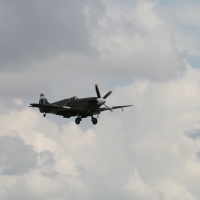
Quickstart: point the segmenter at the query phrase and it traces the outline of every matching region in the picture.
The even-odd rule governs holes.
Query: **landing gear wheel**
[[[75,121],[76,124],[79,124],[81,120],[80,118],[76,118]]]
[[[96,125],[98,121],[97,120],[96,118],[92,118],[92,122],[95,126]]]
[[[45,118],[46,114],[46,113],[44,113],[43,115]]]

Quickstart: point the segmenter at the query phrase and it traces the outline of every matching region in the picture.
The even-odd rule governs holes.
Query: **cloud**
[[[191,138],[191,139],[195,140],[199,138],[200,138],[200,130],[199,129],[195,129],[191,131],[184,132],[184,135]]]
[[[124,181],[123,185],[123,189],[128,192],[128,194],[127,196],[140,200],[151,199],[157,200],[157,199],[161,200],[164,199],[164,194],[161,192],[156,191],[143,181],[138,173],[137,169],[134,169],[132,174],[128,177],[126,181]]]
[[[154,81],[166,81],[174,78],[178,76],[186,70],[186,62],[183,60],[184,54],[176,48],[174,37],[176,26],[169,21],[167,17],[160,16],[158,2],[154,1],[144,1],[126,2],[125,4],[100,1],[92,2],[88,0],[87,1],[69,2],[60,1],[55,4],[53,3],[41,2],[26,4],[22,7],[21,3],[2,2],[5,16],[15,12],[16,16],[10,18],[19,19],[13,22],[16,26],[17,31],[13,31],[9,34],[5,34],[5,37],[12,37],[12,39],[2,40],[3,44],[1,45],[2,57],[1,61],[7,63],[2,70],[1,76],[0,93],[4,99],[4,103],[9,101],[10,98],[21,98],[25,103],[30,101],[42,92],[56,100],[55,96],[78,96],[82,96],[94,94],[94,84],[99,83],[104,90],[110,89],[116,85],[124,85],[132,83],[133,80],[139,78],[148,79]],[[14,40],[21,45],[10,44]],[[7,8],[15,11],[6,12]],[[8,48],[9,54],[5,53]],[[7,26],[11,27],[9,22]]]
[[[35,168],[37,165],[37,153],[31,145],[26,145],[22,139],[20,138],[9,136],[4,136],[0,137],[0,152],[1,150],[0,163],[1,173],[4,174],[9,175],[13,175],[27,173],[30,171],[28,170]]]
[[[46,1],[38,1],[27,3],[20,1],[16,2],[11,0],[12,1],[1,1],[1,38],[0,47],[1,57],[0,56],[1,64],[1,68],[8,67],[8,63],[20,63],[26,61],[37,59],[41,59],[64,52],[90,55],[92,56],[96,54],[95,49],[90,44],[90,35],[86,26],[85,25],[85,18],[83,10],[85,5],[89,5],[91,1],[90,0],[78,1],[74,2],[61,0],[56,2],[57,3]],[[96,1],[96,3],[91,3],[94,8],[102,3],[100,1]]]
[[[7,13],[0,12],[6,18],[1,28],[2,47],[7,51],[13,46],[13,50],[2,58],[0,93],[0,124],[1,128],[0,139],[1,160],[0,167],[0,199],[74,199],[78,200],[105,199],[138,199],[142,200],[153,199],[159,200],[168,199],[195,200],[200,198],[199,186],[200,182],[199,160],[199,109],[200,105],[199,84],[200,71],[191,67],[188,63],[183,52],[176,47],[175,31],[179,28],[174,21],[174,16],[168,13],[166,7],[161,7],[162,2],[156,1],[84,1],[76,2],[60,1],[53,3],[41,2],[31,3],[3,1],[0,8]],[[93,126],[90,119],[83,119],[80,126],[75,125],[74,119],[63,119],[58,116],[48,115],[45,119],[37,109],[28,108],[29,102],[38,102],[39,95],[42,91],[50,102],[76,95],[80,97],[95,96],[94,83],[98,83],[103,96],[110,88],[114,91],[107,101],[108,106],[134,104],[134,107],[116,110],[112,113],[104,111],[100,116],[97,126]],[[13,31],[6,31],[5,21],[8,29]],[[67,32],[69,37],[64,42]],[[175,5],[169,2],[166,6]]]
[[[74,122],[66,121],[65,125],[60,127],[49,117],[45,118],[36,110],[28,108],[8,113],[7,117],[0,118],[0,124],[5,135],[13,135],[15,130],[25,142],[37,148],[39,157],[38,162],[38,167],[33,168],[30,172],[23,174],[18,174],[23,183],[19,189],[19,180],[12,178],[12,187],[10,182],[4,182],[7,188],[13,188],[19,191],[17,197],[22,197],[31,193],[31,197],[38,197],[38,199],[48,199],[54,196],[61,199],[71,198],[80,199],[120,199],[124,198],[129,199],[137,198],[142,200],[153,199],[161,200],[174,198],[181,199],[198,199],[200,194],[198,189],[200,173],[199,172],[199,164],[196,160],[196,153],[199,149],[197,140],[190,140],[182,134],[188,130],[199,129],[198,121],[199,93],[195,90],[199,88],[198,69],[194,69],[188,66],[186,73],[178,79],[167,81],[169,82],[154,82],[138,79],[131,84],[123,87],[118,86],[114,90],[112,95],[109,100],[109,105],[120,105],[121,103],[134,102],[134,107],[122,110],[117,110],[113,113],[107,112],[102,113],[97,126],[90,125],[90,128],[84,131],[78,126]],[[85,119],[80,123],[86,123],[90,119]],[[8,197],[8,193],[1,193],[4,194],[3,198]],[[30,193],[24,193],[24,188]]]
[[[200,51],[199,47],[200,43],[199,37],[200,25],[198,18],[199,18],[199,13],[198,11],[200,6],[199,1],[196,0],[192,1],[182,0],[184,1],[168,1],[168,3],[164,4],[162,4],[163,1],[159,1],[162,3],[159,6],[159,7],[158,11],[160,16],[162,16],[175,24],[176,27],[174,35],[174,39],[175,45],[179,51],[184,53],[185,55],[190,56],[198,56],[200,55]]]
[[[116,77],[118,74],[118,79],[131,76],[132,79],[139,77],[147,78],[151,80],[162,81],[167,80],[177,75],[176,72],[184,71],[186,67],[179,52],[174,44],[174,31],[175,27],[164,18],[160,17],[158,12],[156,12],[157,1],[136,1],[138,2],[123,4],[117,3],[114,5],[108,2],[105,2],[107,8],[106,13],[99,21],[99,27],[94,29],[91,28],[91,33],[93,37],[93,43],[101,53],[100,52],[101,66],[106,66],[106,73],[112,73]],[[97,71],[100,71],[101,67],[97,67]]]
[[[199,161],[200,158],[200,151],[198,151],[197,153],[196,151],[196,155]]]
[[[39,158],[40,156],[40,161],[42,165],[51,165],[55,163],[54,157],[53,153],[52,153],[49,151],[42,151],[41,153],[40,151]]]

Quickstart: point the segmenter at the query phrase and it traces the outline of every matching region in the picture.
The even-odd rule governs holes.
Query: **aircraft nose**
[[[97,105],[101,105],[105,103],[106,101],[106,100],[102,98],[98,98],[97,101]]]

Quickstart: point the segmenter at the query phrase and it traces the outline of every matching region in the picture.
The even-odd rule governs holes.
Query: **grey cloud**
[[[3,0],[0,4],[1,11],[0,18],[1,27],[0,28],[0,56],[1,64],[5,68],[9,62],[21,62],[33,58],[42,59],[48,56],[55,55],[64,52],[75,53],[79,53],[88,55],[95,54],[95,50],[90,46],[90,35],[85,22],[85,15],[83,11],[85,5],[89,5],[91,1],[90,0],[66,1],[62,0],[56,1],[38,1],[40,0],[26,2],[22,0],[18,1],[8,0]],[[100,0],[95,3],[91,4],[94,8],[97,5],[102,4]]]
[[[0,28],[0,68],[10,70],[0,74],[0,93],[4,104],[9,105],[9,99],[14,98],[20,98],[28,104],[33,101],[34,97],[38,102],[38,95],[42,92],[50,98],[51,93],[57,101],[62,96],[68,97],[72,95],[83,96],[94,93],[93,84],[97,83],[102,87],[112,88],[117,85],[124,85],[132,83],[134,79],[139,77],[157,80],[166,80],[175,76],[175,68],[179,72],[183,68],[179,53],[174,50],[171,38],[172,33],[161,31],[160,37],[156,40],[151,32],[144,37],[140,37],[146,47],[140,45],[136,46],[138,39],[137,35],[141,35],[130,14],[127,20],[125,11],[116,23],[107,14],[105,5],[99,0],[95,1],[89,0],[66,1],[62,0],[56,1],[21,1],[3,0],[0,4],[0,21],[2,25]],[[165,37],[169,38],[166,42],[170,47],[166,54],[165,48],[160,49],[154,44],[159,44]],[[95,48],[90,46],[92,40],[94,46],[102,46],[98,58],[89,57],[86,55],[96,55],[97,52]],[[133,44],[128,46],[117,40],[112,41],[116,36],[120,38],[127,38],[128,43]],[[179,71],[173,64],[178,63],[182,66]],[[101,24],[99,20],[103,15],[106,21]],[[89,14],[85,15],[83,11],[87,6]],[[117,51],[111,49],[112,45],[116,45]],[[121,32],[121,27],[127,33]],[[124,26],[128,20],[128,26]],[[89,25],[86,27],[87,19]],[[83,88],[77,91],[80,86]],[[86,90],[91,91],[88,94]],[[27,59],[30,63],[26,63]],[[112,17],[112,12],[109,11]],[[95,33],[98,33],[95,38]]]
[[[198,139],[199,137],[200,139],[200,130],[198,129],[193,129],[195,130],[184,132],[183,134],[188,137],[194,140]]]
[[[199,160],[200,160],[200,151],[196,152],[196,155]]]
[[[75,169],[79,174],[79,178],[80,177],[84,178],[87,174],[87,173],[86,169],[82,166],[81,165],[77,165]]]
[[[37,153],[31,145],[26,145],[22,139],[17,137],[7,136],[2,136],[4,137],[0,137],[0,167],[2,171],[0,172],[3,174],[12,175],[19,174],[23,174],[27,172],[31,169],[36,167],[37,163],[37,158],[38,154]]]
[[[54,154],[47,150],[45,151],[43,151],[39,153],[39,157],[42,164],[43,165],[53,165],[55,162],[54,158]]]

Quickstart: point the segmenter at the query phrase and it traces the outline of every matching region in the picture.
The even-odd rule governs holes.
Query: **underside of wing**
[[[122,109],[126,107],[130,107],[134,105],[126,105],[124,106],[116,106],[110,107],[113,111],[113,109],[117,109],[121,108]],[[111,109],[105,108],[99,108],[94,111],[100,111],[100,112],[109,110]]]

